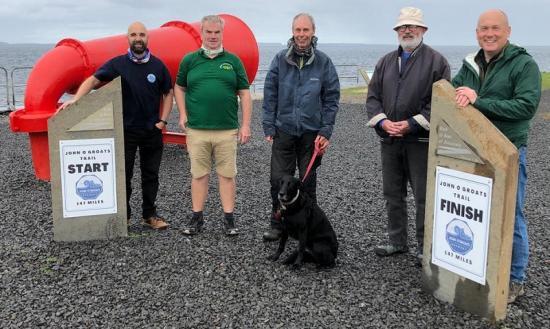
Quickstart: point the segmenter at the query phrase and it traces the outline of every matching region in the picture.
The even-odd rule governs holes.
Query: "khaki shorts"
[[[218,175],[229,178],[235,177],[237,173],[236,162],[237,147],[238,129],[224,130],[205,130],[186,128],[187,142],[187,149],[189,154],[191,166],[191,174],[193,178],[200,178],[210,173],[212,165],[212,160],[214,157],[216,170]]]

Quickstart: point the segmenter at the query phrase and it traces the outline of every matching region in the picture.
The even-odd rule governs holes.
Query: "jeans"
[[[152,130],[142,129],[124,129],[125,174],[126,178],[127,219],[131,218],[131,214],[130,199],[132,191],[131,183],[133,175],[134,165],[136,153],[139,149],[140,166],[141,172],[142,202],[142,214],[143,218],[147,218],[156,214],[156,208],[155,203],[159,186],[159,172],[163,149],[162,133],[160,129],[154,128]]]
[[[528,262],[529,252],[529,247],[527,225],[523,211],[527,179],[527,174],[526,163],[527,165],[526,155],[527,151],[525,146],[519,147],[519,164],[518,183],[516,199],[516,204],[514,228],[511,268],[510,278],[512,282],[523,283],[525,279],[525,274]]]

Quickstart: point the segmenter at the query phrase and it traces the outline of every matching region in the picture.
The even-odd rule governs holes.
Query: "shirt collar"
[[[132,52],[133,51],[129,48],[128,47],[127,57],[133,62],[138,64],[142,64],[147,63],[150,59],[151,54],[148,48],[145,51],[145,55],[141,57],[136,56],[136,54]]]
[[[210,58],[214,58],[220,56],[224,54],[224,49],[222,45],[221,44],[220,48],[213,50],[208,49],[203,46],[200,49],[200,53],[205,57]],[[215,55],[214,57],[210,57],[213,55]]]

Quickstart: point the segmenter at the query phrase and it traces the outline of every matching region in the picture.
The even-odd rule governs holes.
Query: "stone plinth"
[[[460,110],[455,104],[455,90],[447,81],[441,80],[433,85],[427,182],[423,272],[423,285],[425,290],[439,299],[453,304],[457,307],[493,321],[505,318],[506,314],[515,208],[518,168],[518,153],[516,147],[483,115],[471,106]],[[453,232],[447,235],[447,239],[438,239],[434,241],[434,228],[440,219],[434,216],[440,209],[447,210],[451,203],[434,204],[436,199],[436,172],[438,167],[489,178],[492,182],[492,195],[490,199],[490,218],[484,223],[488,223],[488,239],[483,239],[487,244],[484,283],[479,283],[433,263],[433,245],[450,247],[457,235]],[[471,241],[461,228],[453,228],[464,237],[453,250],[462,248],[459,253],[453,252],[455,259],[469,261],[468,247]],[[464,221],[457,205],[454,216],[455,222],[468,223],[467,215],[463,213]],[[456,193],[457,198],[470,199],[467,193]],[[456,205],[467,204],[469,200],[456,201]]]
[[[48,119],[49,156],[51,171],[51,186],[52,208],[55,241],[76,241],[106,239],[127,236],[125,176],[121,86],[119,78],[95,92],[85,96],[68,108]]]

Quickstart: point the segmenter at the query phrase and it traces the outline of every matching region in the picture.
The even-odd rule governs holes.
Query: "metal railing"
[[[26,77],[23,79],[16,79],[16,75],[20,72],[32,70],[32,66],[13,67],[8,75],[8,71],[5,67],[0,67],[0,76],[3,78],[3,82],[0,77],[0,89],[5,87],[6,97],[6,111],[14,111],[18,105],[23,103],[24,90],[18,92],[17,88],[25,89],[26,83],[16,83],[13,81],[26,81]],[[350,64],[337,64],[335,66],[340,80],[347,80],[352,82],[356,85],[359,85],[360,79],[360,68],[358,65]],[[255,80],[251,85],[251,90],[253,93],[262,92],[266,75],[269,69],[258,69]],[[18,96],[22,96],[19,99]]]
[[[21,72],[32,70],[32,66],[22,66],[20,67],[14,67],[9,70],[4,67],[0,67],[0,89],[5,89],[5,102],[2,96],[4,96],[0,92],[0,112],[14,111],[17,107],[19,105],[23,103],[24,88],[27,83],[16,83],[15,81],[27,81],[28,72],[27,74]],[[24,75],[19,78],[18,75]]]
[[[10,111],[10,84],[8,78],[8,72],[5,68],[0,66],[0,71],[4,72],[3,77],[3,78],[0,83],[0,87],[6,87],[6,106],[5,111],[2,107],[2,105],[0,105],[0,112]]]
[[[338,76],[340,80],[346,79],[353,80],[355,81],[355,85],[359,83],[359,75],[358,73],[359,67],[358,65],[350,64],[336,64],[335,67],[338,73]],[[350,68],[352,73],[350,73],[348,68]],[[346,71],[344,72],[341,71]]]
[[[359,82],[363,80],[360,79],[360,66],[353,64],[336,64],[335,67],[338,73],[339,80],[347,80],[352,82],[356,85],[359,85]],[[254,81],[251,85],[251,91],[254,93],[258,92],[262,92],[265,80],[265,77],[268,71],[267,69],[258,69],[256,77]]]
[[[16,80],[15,77],[16,72],[29,71],[34,67],[30,66],[22,66],[20,67],[15,67],[11,70],[10,74],[11,82],[11,88],[12,102],[13,110],[15,110],[17,104],[22,104],[24,99],[22,98],[18,99],[15,95],[24,95],[24,88],[26,85],[26,83],[15,83]],[[22,88],[21,93],[16,92],[16,88]],[[16,79],[18,80],[27,81],[26,76],[25,79]]]
[[[0,87],[5,87],[6,111],[10,111],[10,93],[9,95],[10,86],[8,78],[8,71],[4,67],[0,67],[0,71],[4,72],[2,76],[3,78],[2,82],[0,82]],[[0,105],[0,112],[4,112],[2,108],[2,105]]]

